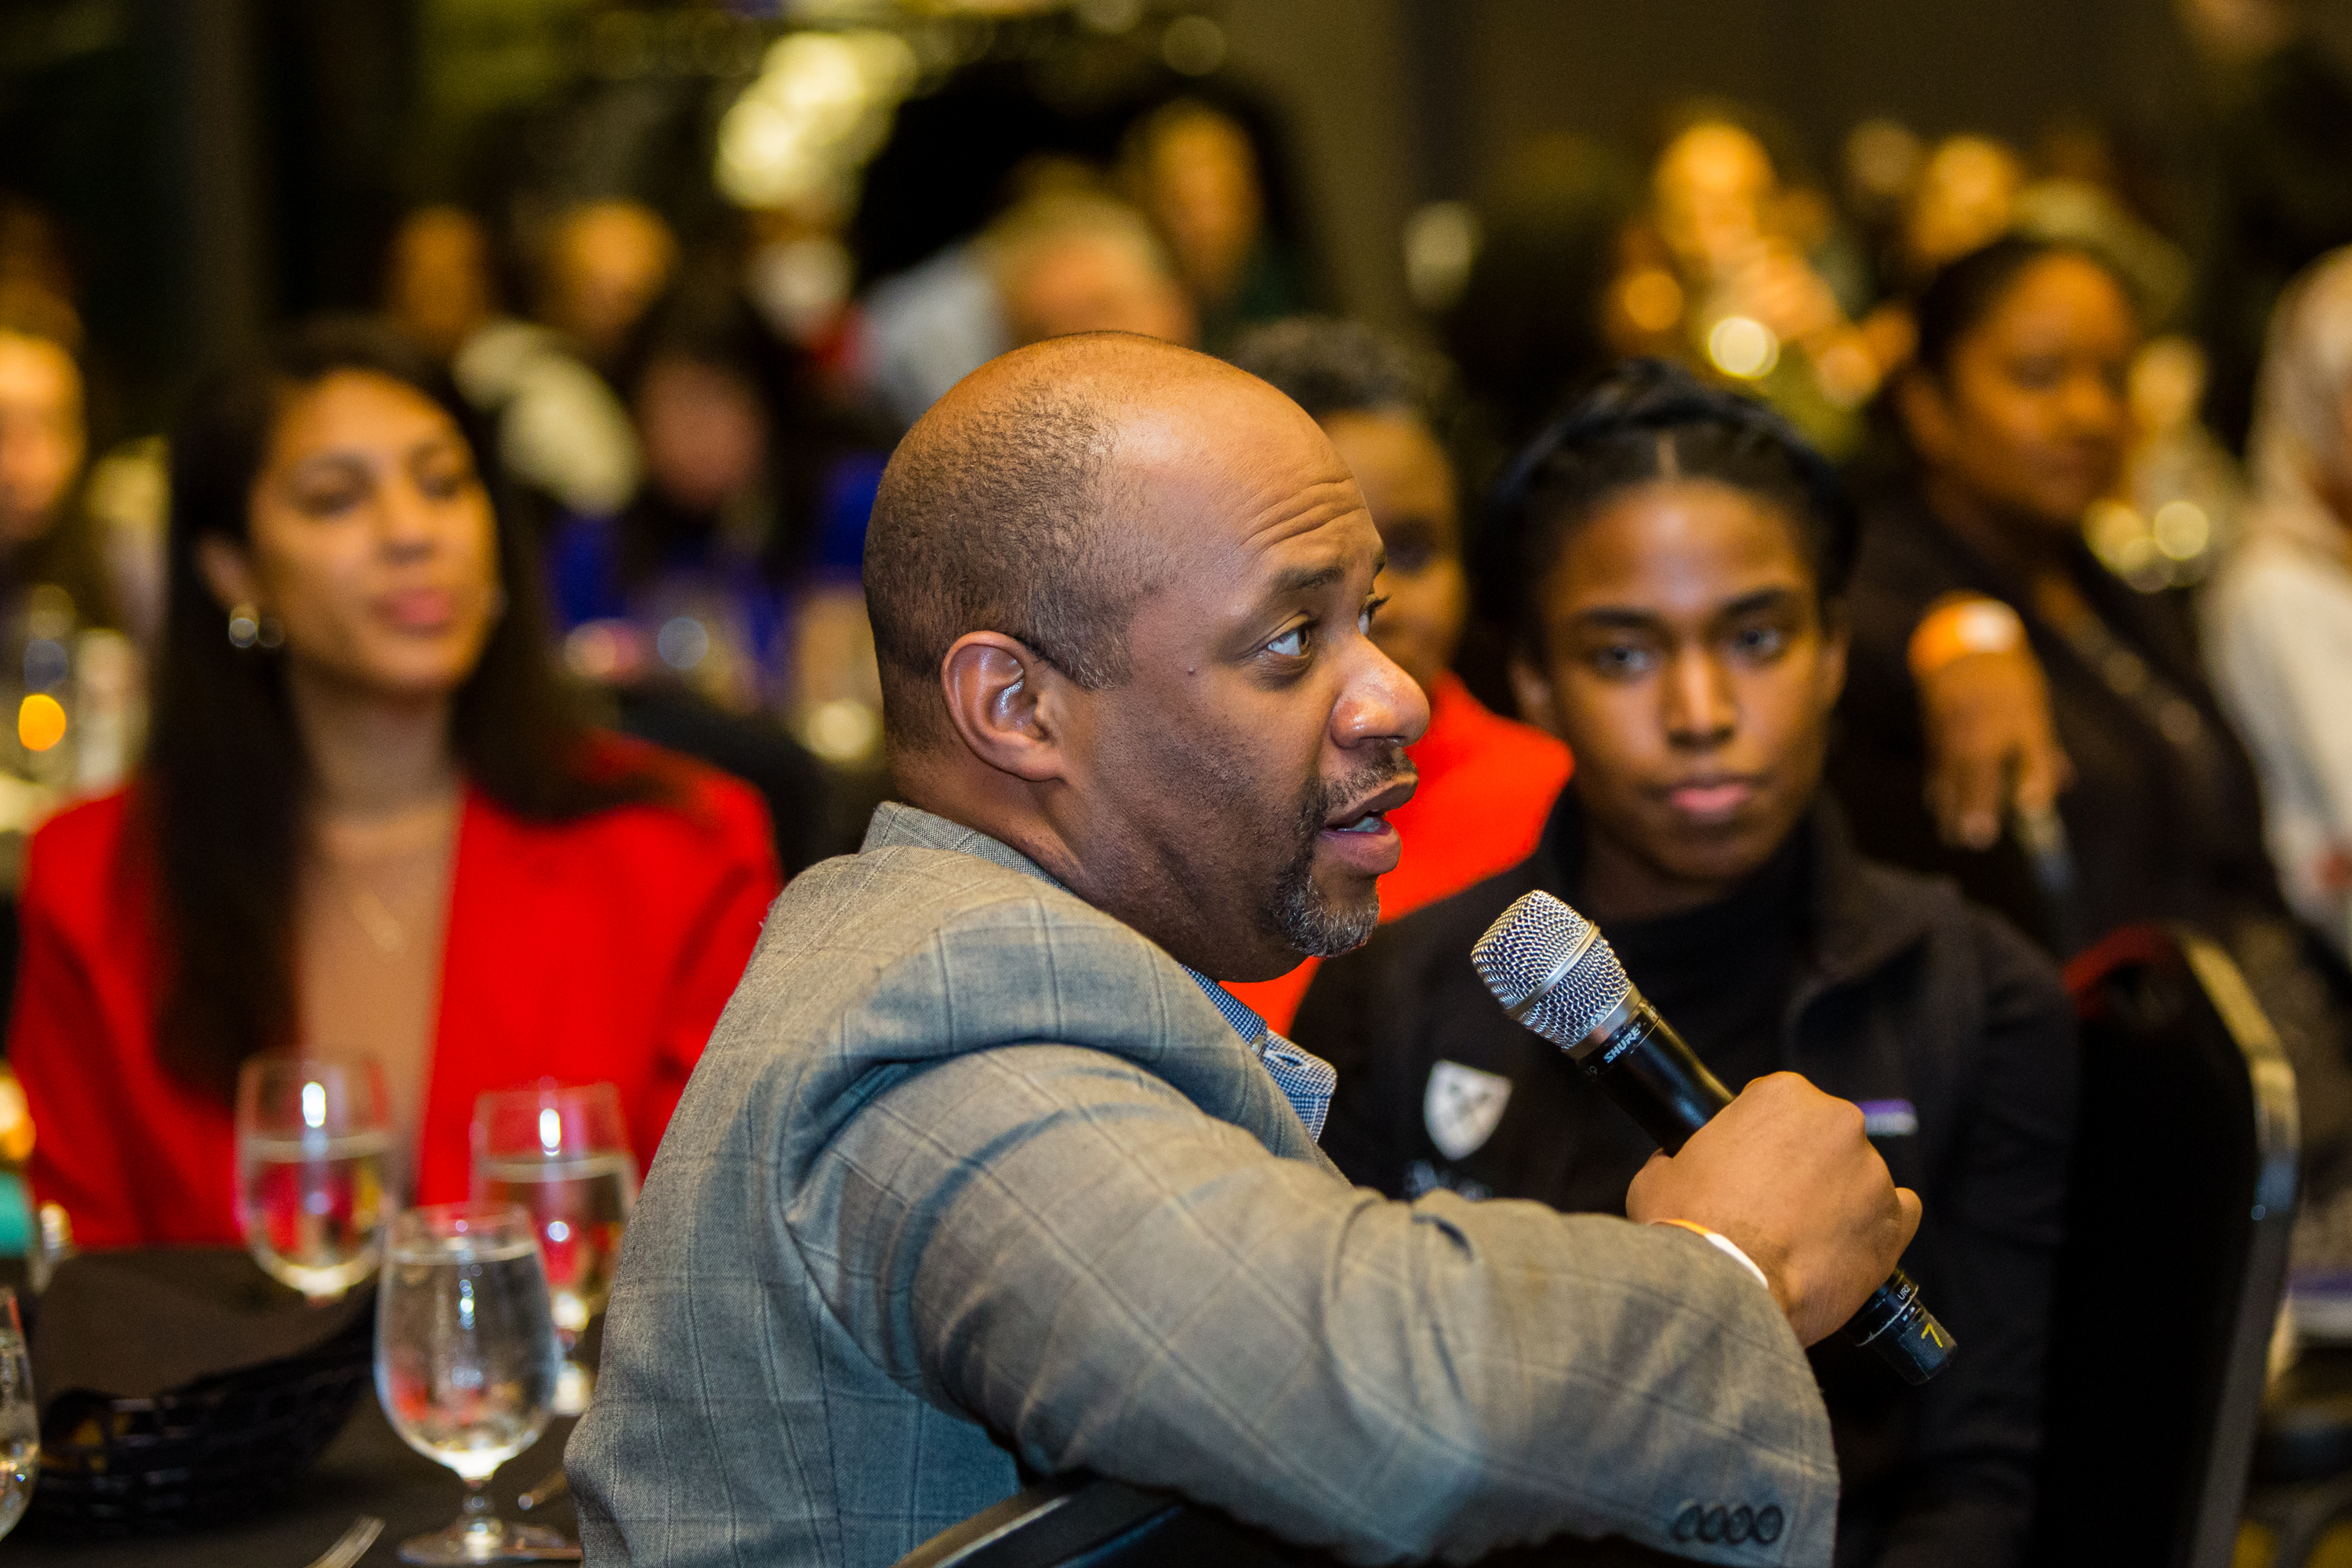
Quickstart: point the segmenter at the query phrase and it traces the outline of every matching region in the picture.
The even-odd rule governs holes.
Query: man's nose
[[[1665,729],[1671,741],[1679,746],[1695,747],[1718,745],[1728,740],[1737,728],[1738,712],[1727,675],[1718,659],[1705,651],[1679,653],[1670,660],[1662,694]]]
[[[1352,669],[1334,708],[1332,722],[1334,741],[1347,749],[1370,742],[1391,742],[1407,746],[1419,739],[1429,725],[1428,699],[1415,681],[1368,638],[1358,638],[1362,656]]]

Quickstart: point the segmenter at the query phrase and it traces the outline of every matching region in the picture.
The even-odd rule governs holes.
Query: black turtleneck
[[[1786,1067],[1783,1037],[1789,1003],[1810,942],[1811,824],[1801,824],[1767,863],[1722,900],[1679,913],[1637,921],[1602,921],[1601,929],[1633,983],[1708,1066],[1736,1093],[1751,1080]],[[1551,828],[1561,898],[1582,909],[1584,853],[1591,825],[1579,805],[1564,796]]]

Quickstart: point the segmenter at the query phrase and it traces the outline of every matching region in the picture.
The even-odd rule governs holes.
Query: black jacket
[[[1775,1040],[1718,1040],[1685,1025],[1692,1048],[1712,1061],[1798,1071],[1832,1094],[1880,1106],[1878,1124],[1899,1129],[1898,1102],[1910,1106],[1916,1128],[1874,1137],[1896,1181],[1921,1193],[1926,1218],[1905,1262],[1960,1346],[1950,1368],[1927,1388],[1913,1390],[1834,1337],[1813,1352],[1831,1415],[1843,1479],[1838,1563],[1994,1568],[2021,1560],[2032,1510],[2043,1348],[2077,1077],[2071,1010],[2054,968],[2007,923],[1964,902],[1951,887],[1866,861],[1853,851],[1836,811],[1823,801],[1801,832],[1801,911]],[[1535,1198],[1562,1208],[1622,1212],[1624,1190],[1653,1146],[1556,1047],[1506,1018],[1470,965],[1471,944],[1513,900],[1539,886],[1575,901],[1584,835],[1574,789],[1565,793],[1536,856],[1507,872],[1381,930],[1365,948],[1323,965],[1295,1024],[1297,1042],[1335,1062],[1340,1080],[1322,1146],[1353,1180],[1401,1197],[1443,1184],[1474,1196]],[[1477,1147],[1448,1160],[1433,1139],[1424,1101],[1442,1061],[1510,1080],[1499,1122]]]
[[[2184,605],[2176,595],[2136,593],[2074,545],[2071,578],[2112,636],[2114,646],[2095,658],[2042,618],[2019,592],[1937,519],[1915,487],[1890,488],[1864,509],[1864,539],[1847,600],[1853,642],[1830,777],[1864,854],[1956,879],[1967,896],[1998,910],[2064,956],[2124,922],[2185,919],[2222,935],[2250,919],[2278,919],[2285,911],[2261,837],[2259,795],[2252,768],[2206,685]],[[2059,802],[2074,864],[2072,893],[2055,903],[2038,889],[2012,843],[1978,853],[1943,846],[1924,805],[1925,752],[1917,694],[1907,668],[1908,638],[1931,603],[1959,589],[2003,599],[2020,613],[2048,679],[2054,723],[2077,774]]]

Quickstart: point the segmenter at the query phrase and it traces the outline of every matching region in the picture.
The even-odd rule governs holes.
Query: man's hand
[[[1864,1116],[1856,1105],[1824,1094],[1797,1074],[1781,1072],[1757,1080],[1688,1141],[1677,1155],[1654,1154],[1628,1189],[1626,1214],[1639,1223],[1679,1218],[1727,1237],[1759,1265],[1802,1343],[1810,1345],[1843,1325],[1893,1271],[1919,1223],[1922,1206],[1915,1193],[1894,1185],[1885,1163],[1864,1135]]]

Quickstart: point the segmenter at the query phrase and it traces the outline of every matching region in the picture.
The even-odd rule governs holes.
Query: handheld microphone
[[[1613,952],[1593,924],[1552,895],[1538,889],[1522,897],[1500,916],[1474,946],[1472,962],[1511,1018],[1562,1047],[1588,1076],[1671,1155],[1734,1098],[1632,984]],[[1925,1384],[1944,1368],[1956,1342],[1921,1301],[1916,1283],[1898,1267],[1842,1331],[1851,1342],[1869,1348],[1911,1384]]]

